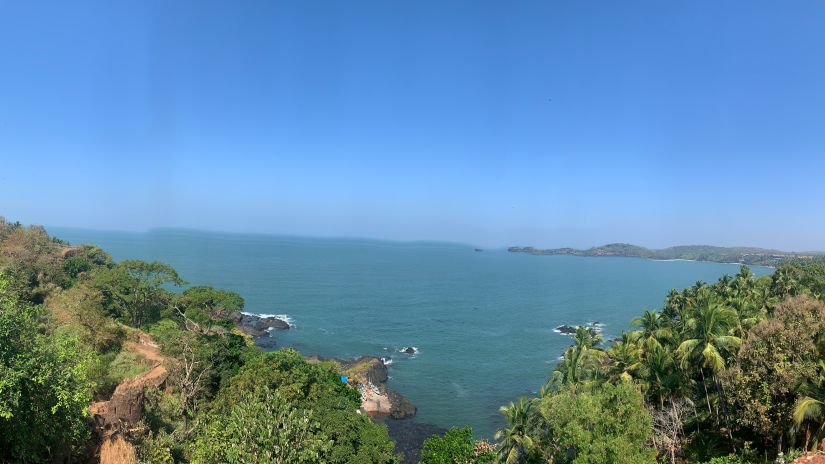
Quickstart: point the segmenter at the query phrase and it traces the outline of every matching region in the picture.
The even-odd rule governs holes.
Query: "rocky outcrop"
[[[124,380],[116,388],[110,400],[93,403],[90,407],[90,412],[93,416],[98,430],[104,436],[111,432],[118,431],[143,419],[144,413],[144,390],[148,387],[162,388],[168,376],[167,370],[161,365],[157,366],[133,379]]]
[[[402,419],[412,417],[416,414],[417,410],[415,405],[398,392],[386,388],[386,383],[388,379],[388,368],[382,359],[374,356],[365,356],[355,359],[341,359],[313,356],[306,359],[310,362],[316,362],[329,361],[334,363],[340,373],[348,378],[348,383],[358,388],[362,398],[361,410],[373,417],[384,418]]]
[[[360,358],[352,360],[336,360],[341,367],[342,372],[351,374],[356,381],[366,382],[370,382],[376,385],[383,385],[388,379],[388,370],[385,364],[380,358],[371,356],[364,356]]]
[[[390,407],[389,416],[394,419],[402,419],[415,416],[417,409],[414,404],[399,393],[393,390],[387,389],[386,393],[390,403]]]
[[[270,348],[275,346],[275,342],[270,333],[274,330],[287,330],[291,328],[287,322],[272,316],[262,317],[256,315],[234,311],[224,314],[220,314],[222,318],[232,321],[236,327],[256,339],[256,342],[264,348]]]

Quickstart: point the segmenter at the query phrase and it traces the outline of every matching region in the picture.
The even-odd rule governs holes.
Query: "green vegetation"
[[[493,464],[496,460],[495,448],[483,441],[474,442],[472,436],[472,430],[469,426],[460,429],[454,428],[448,431],[442,436],[435,436],[426,440],[422,446],[420,464],[451,464],[456,463],[479,464]]]
[[[243,300],[239,294],[198,285],[177,293],[170,290],[186,284],[174,269],[162,263],[131,260],[117,263],[95,246],[72,246],[51,237],[40,227],[25,227],[0,220],[0,462],[49,462],[86,461],[95,453],[104,431],[95,429],[88,410],[92,400],[108,400],[118,383],[148,371],[158,360],[147,359],[134,349],[148,333],[157,344],[168,376],[162,388],[146,388],[143,420],[104,432],[124,437],[140,462],[155,463],[399,463],[385,426],[375,424],[357,412],[361,400],[357,390],[342,383],[332,363],[310,363],[292,349],[265,354],[227,320],[229,313],[243,309]]]
[[[775,266],[781,263],[796,261],[805,263],[814,262],[821,262],[825,257],[822,253],[799,253],[748,247],[720,247],[701,245],[677,246],[661,249],[650,249],[634,245],[621,243],[615,243],[583,250],[570,248],[546,249],[539,249],[531,247],[512,247],[507,251],[527,253],[537,255],[565,255],[598,257],[603,256],[632,257],[648,259],[669,260],[677,259],[755,265]]]
[[[774,463],[778,455],[798,455],[800,450],[814,449],[825,436],[825,310],[822,300],[825,277],[822,263],[793,262],[781,265],[773,275],[758,278],[744,265],[736,276],[724,276],[711,286],[701,282],[681,291],[671,290],[660,311],[647,311],[633,322],[638,328],[605,345],[597,333],[581,327],[538,396],[501,408],[508,425],[497,433],[499,460],[508,463],[643,463],[647,462]]]
[[[62,456],[82,453],[90,433],[85,421],[86,409],[91,397],[91,381],[88,374],[92,359],[82,348],[78,339],[71,336],[47,333],[43,328],[44,309],[19,300],[10,289],[10,278],[0,275],[0,462],[41,462]]]

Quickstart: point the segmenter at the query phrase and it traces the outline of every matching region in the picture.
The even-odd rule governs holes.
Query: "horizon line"
[[[61,229],[69,229],[101,232],[135,234],[146,234],[157,231],[182,231],[223,234],[297,238],[331,240],[370,241],[403,244],[438,244],[462,246],[478,249],[495,249],[506,250],[512,247],[542,249],[559,249],[568,248],[582,251],[594,248],[617,244],[636,246],[652,250],[661,250],[675,247],[692,246],[704,246],[728,249],[743,248],[749,248],[793,254],[804,254],[825,255],[825,251],[813,250],[795,251],[748,245],[735,245],[729,246],[709,244],[678,244],[661,247],[651,247],[630,242],[614,241],[582,248],[567,246],[556,246],[514,245],[510,244],[504,245],[486,246],[465,242],[443,239],[396,239],[380,237],[312,234],[303,234],[284,232],[238,231],[192,227],[174,226],[153,226],[137,230],[133,229],[99,228],[57,225],[43,225],[48,231],[54,228]],[[42,225],[32,223],[27,225]]]

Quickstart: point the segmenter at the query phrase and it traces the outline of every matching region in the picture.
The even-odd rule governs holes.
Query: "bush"
[[[82,455],[89,433],[85,418],[93,387],[88,374],[94,355],[84,350],[76,337],[47,334],[41,321],[43,317],[42,307],[36,307],[21,303],[7,291],[7,278],[0,274],[0,462],[28,462],[61,461],[72,456]]]

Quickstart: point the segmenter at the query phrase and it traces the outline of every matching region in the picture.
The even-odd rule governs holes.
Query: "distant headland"
[[[723,247],[703,245],[695,245],[677,246],[660,249],[650,249],[636,245],[621,243],[615,243],[602,246],[585,249],[564,248],[548,249],[540,249],[532,247],[509,247],[508,252],[525,253],[536,255],[564,255],[594,257],[631,257],[658,260],[686,260],[770,266],[775,266],[783,262],[792,261],[812,261],[825,259],[825,252],[789,252],[751,247]]]

